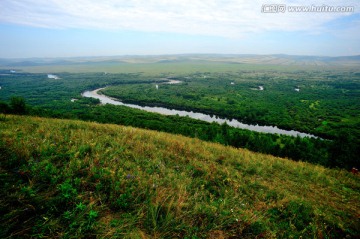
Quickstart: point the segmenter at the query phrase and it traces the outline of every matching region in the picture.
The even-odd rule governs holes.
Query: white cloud
[[[234,37],[240,37],[253,32],[276,31],[297,31],[320,32],[328,30],[324,24],[350,14],[359,13],[359,2],[355,0],[344,1],[332,0],[303,1],[299,0],[261,0],[255,1],[239,0],[110,0],[22,0],[0,0],[0,22],[4,22],[16,24],[50,28],[74,28],[120,30],[130,30],[152,32],[167,32]],[[288,5],[308,5],[355,6],[355,13],[281,13],[261,13],[261,5],[271,3],[280,3]]]

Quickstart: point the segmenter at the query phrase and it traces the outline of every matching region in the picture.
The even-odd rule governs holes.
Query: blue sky
[[[360,4],[358,0],[339,1],[335,0],[279,0],[275,2],[289,6],[353,6],[353,12],[305,12],[263,13],[261,7],[275,1],[259,0],[255,1],[239,0],[114,0],[0,0],[0,58],[41,57],[104,56],[119,55],[145,55],[197,53],[270,54],[319,55],[335,56],[360,54]]]

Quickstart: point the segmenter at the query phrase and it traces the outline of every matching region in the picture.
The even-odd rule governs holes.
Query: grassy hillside
[[[360,178],[343,170],[328,169],[306,163],[292,161],[179,136],[134,128],[75,121],[13,116],[0,120],[0,237],[23,238],[185,238],[350,238],[360,234],[359,219],[360,203]]]

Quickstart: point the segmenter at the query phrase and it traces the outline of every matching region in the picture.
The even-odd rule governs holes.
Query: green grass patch
[[[8,115],[6,122],[0,122],[0,215],[0,237],[27,238],[233,238],[332,238],[356,237],[360,231],[358,221],[360,178],[343,170],[326,168],[306,163],[293,161],[180,136],[122,126],[106,125],[76,121],[14,116]]]

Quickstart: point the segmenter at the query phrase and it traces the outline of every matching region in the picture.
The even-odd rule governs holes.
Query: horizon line
[[[360,56],[360,54],[348,55],[339,55],[335,56],[321,55],[310,55],[306,54],[302,55],[296,54],[289,54],[281,53],[265,54],[243,53],[172,53],[174,54],[171,53],[167,54],[134,54],[112,55],[97,55],[69,56],[43,56],[21,57],[1,57],[0,55],[0,59],[9,59],[13,60],[22,59],[60,59],[83,58],[91,58],[114,57],[148,57],[171,56],[187,56],[196,55],[200,56],[200,55],[204,56],[206,55],[229,56],[290,56],[313,57],[321,57],[330,58],[349,57],[353,57]]]

